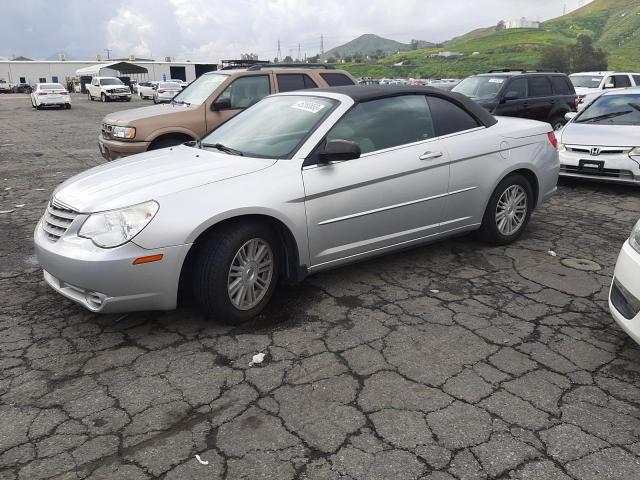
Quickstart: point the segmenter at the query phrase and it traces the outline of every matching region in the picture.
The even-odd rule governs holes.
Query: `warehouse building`
[[[190,82],[204,73],[218,69],[216,63],[201,63],[128,59],[105,61],[45,61],[23,59],[0,60],[0,80],[5,80],[11,84],[24,83],[32,84],[47,82],[59,82],[65,84],[72,79],[80,79],[77,73],[79,70],[90,71],[94,66],[97,70],[108,69],[119,72],[121,77],[129,77],[133,80],[144,81],[159,80],[173,78]]]

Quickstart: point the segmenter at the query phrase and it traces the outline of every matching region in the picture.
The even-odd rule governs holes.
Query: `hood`
[[[598,92],[600,90],[597,88],[579,87],[575,87],[575,90],[576,94],[580,96],[585,95],[592,93]]]
[[[235,156],[215,151],[199,149],[182,145],[177,147],[152,151],[95,167],[71,178],[59,186],[54,192],[54,196],[57,200],[81,213],[89,213],[120,208],[152,200],[158,200],[161,204],[161,198],[176,192],[244,175],[267,168],[275,164],[277,160]]]
[[[564,144],[573,145],[620,147],[633,147],[640,146],[640,126],[626,125],[607,125],[585,124],[570,122],[563,130],[560,137],[560,142]]]
[[[161,115],[168,115],[172,117],[166,119],[168,121],[172,120],[174,116],[177,119],[186,113],[191,109],[196,108],[183,104],[165,104],[161,105],[154,105],[145,107],[123,110],[111,113],[104,117],[103,122],[112,125],[128,126],[132,125],[135,121]],[[175,124],[180,126],[180,123]]]

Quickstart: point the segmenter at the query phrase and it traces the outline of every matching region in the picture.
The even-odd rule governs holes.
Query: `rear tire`
[[[212,232],[200,247],[193,260],[192,291],[196,302],[200,309],[207,317],[220,322],[237,325],[247,321],[259,314],[268,303],[277,285],[279,269],[280,247],[276,235],[270,227],[260,222],[250,221],[246,223],[234,223]]]
[[[493,245],[507,245],[517,240],[525,230],[532,212],[534,198],[532,188],[527,178],[520,174],[511,174],[502,180],[491,196],[485,211],[481,227],[477,232],[477,236],[482,240]]]
[[[69,103],[65,105],[66,110],[67,109],[71,109],[71,104]]]

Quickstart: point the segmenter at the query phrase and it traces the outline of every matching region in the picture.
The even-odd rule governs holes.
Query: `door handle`
[[[434,152],[428,151],[419,157],[420,160],[430,160],[442,157],[443,153],[441,152]]]

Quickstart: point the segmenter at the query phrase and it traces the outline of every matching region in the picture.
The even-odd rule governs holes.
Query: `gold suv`
[[[103,119],[97,145],[106,160],[114,160],[122,157],[147,151],[176,145],[193,140],[198,140],[241,111],[270,94],[321,87],[355,85],[355,81],[349,73],[325,65],[285,66],[277,65],[256,65],[246,69],[222,70],[203,74],[172,99],[170,104],[150,106],[111,113]]]

